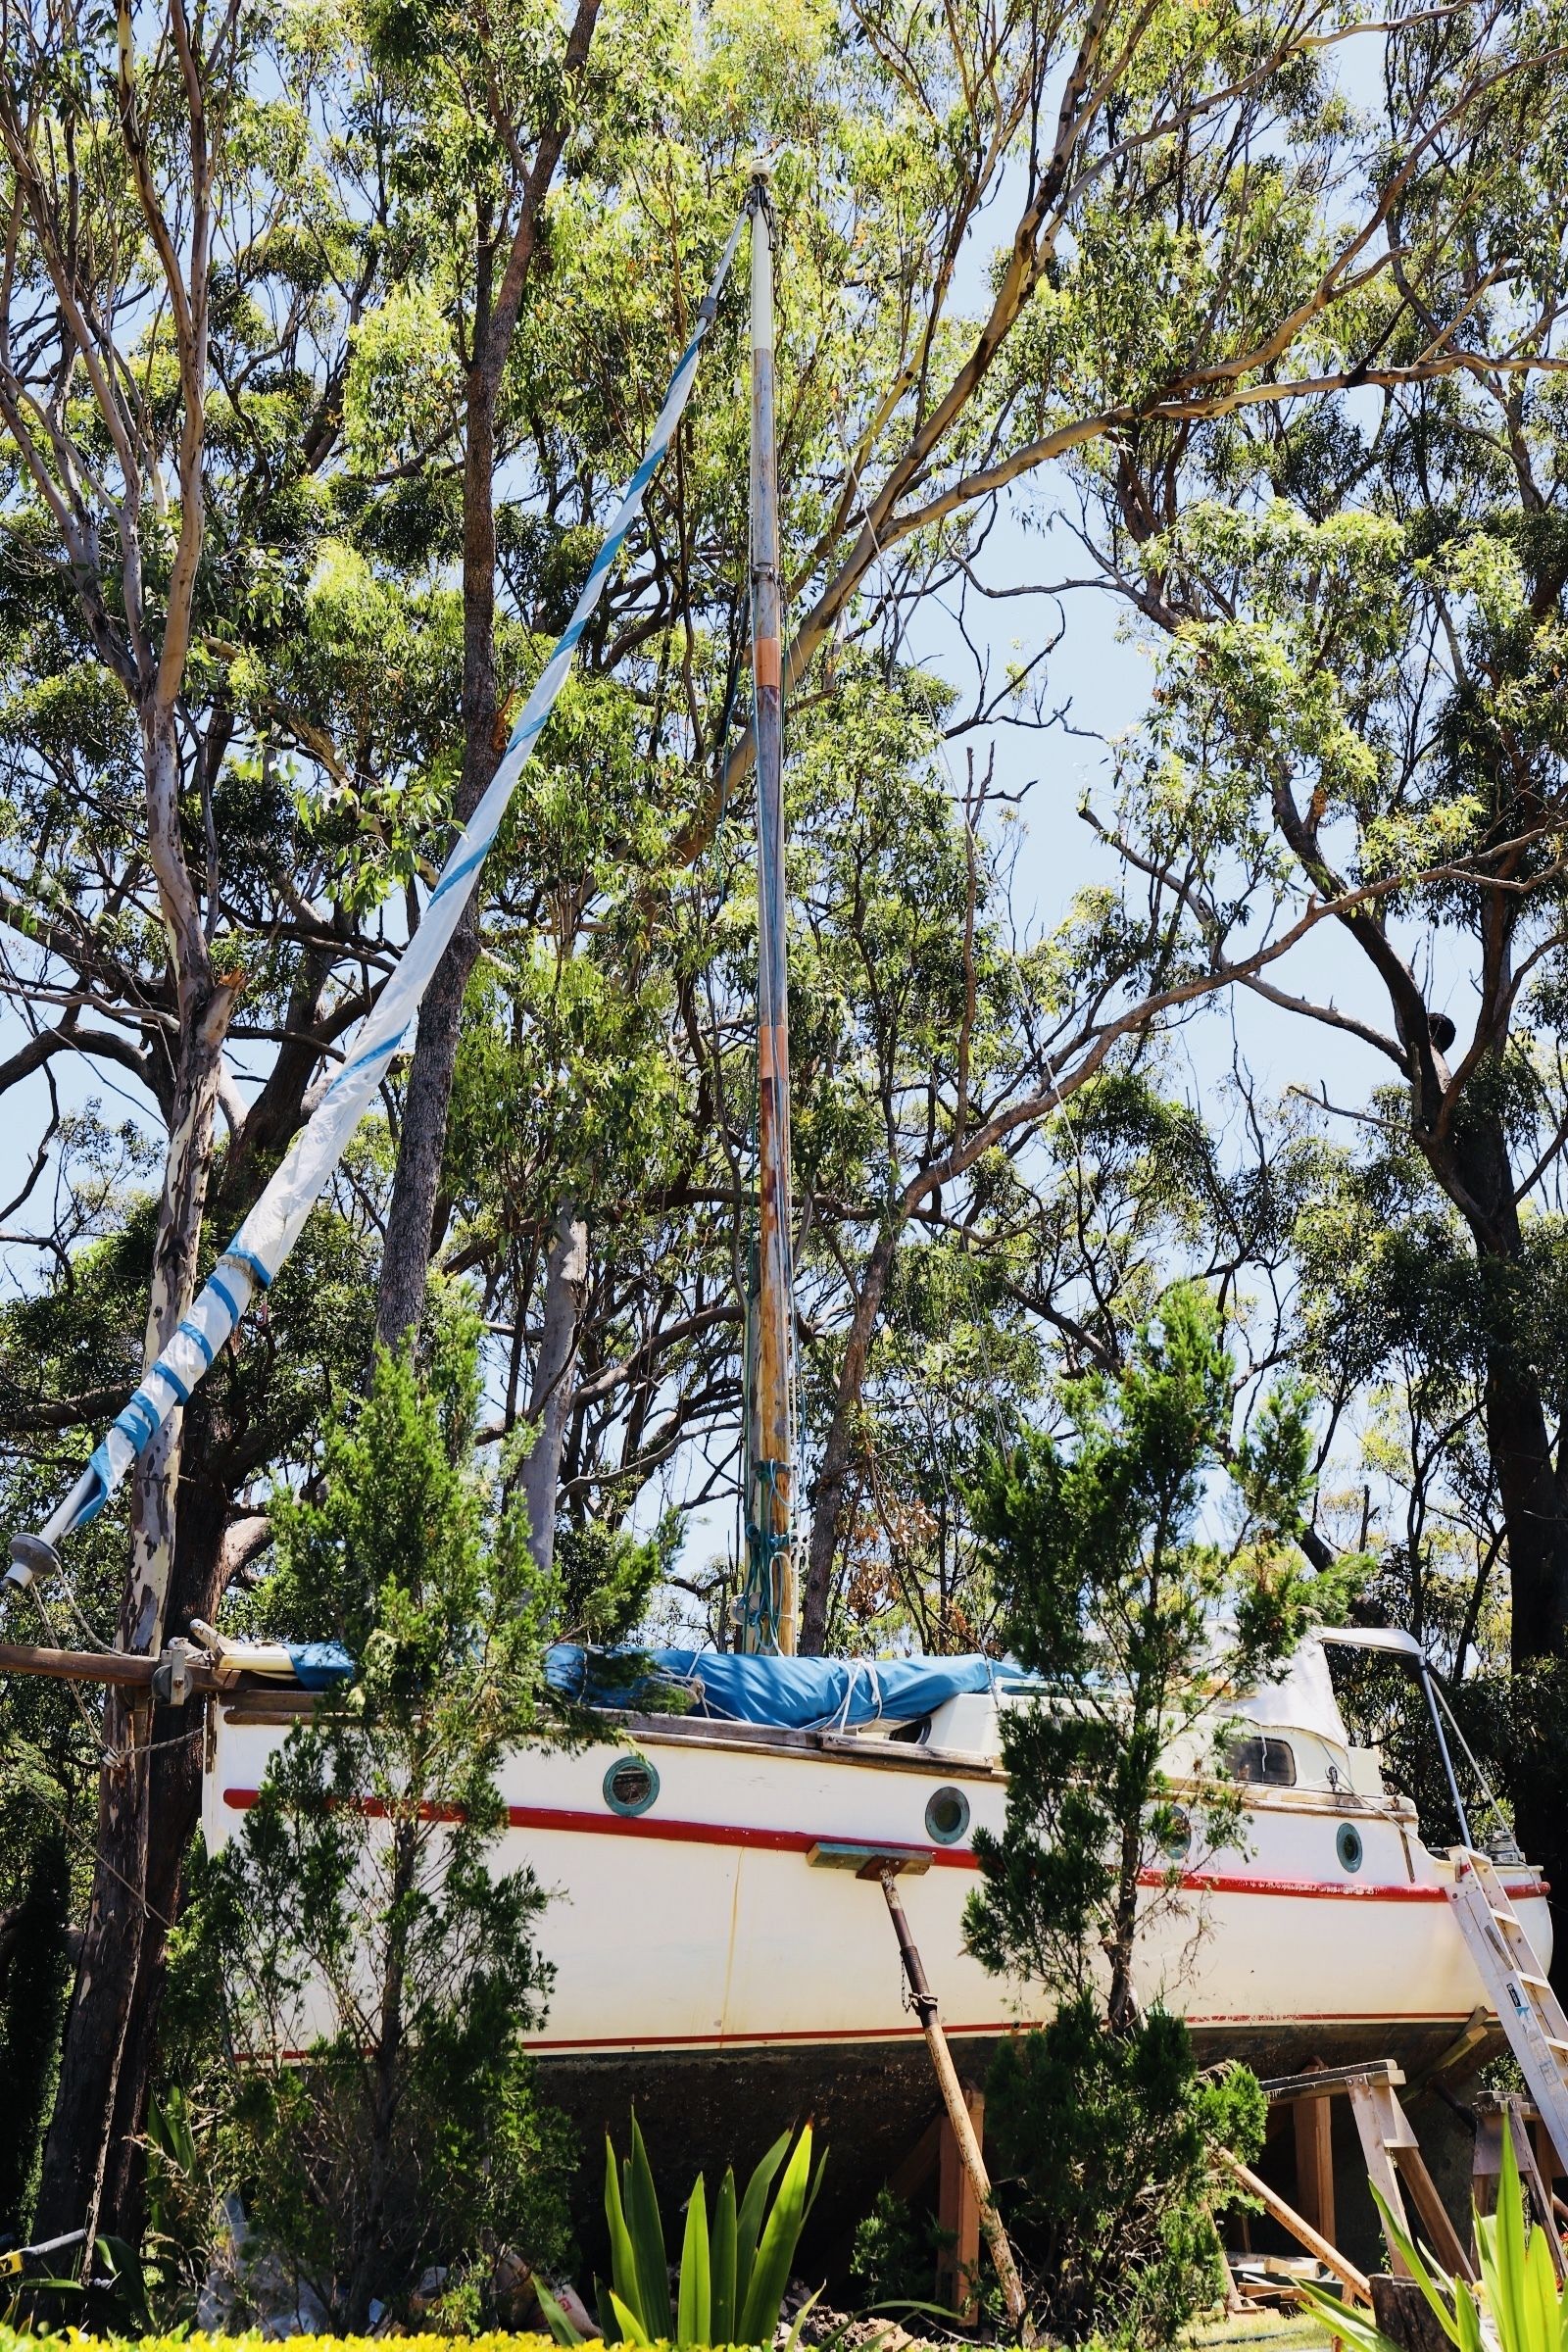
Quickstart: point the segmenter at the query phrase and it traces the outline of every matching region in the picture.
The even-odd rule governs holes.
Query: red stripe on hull
[[[979,1866],[971,1849],[906,1844],[877,1837],[856,1838],[843,1832],[806,1832],[543,1807],[508,1806],[510,1827],[564,1835],[604,1836],[745,1849],[805,1854],[818,1844],[863,1844],[877,1851],[921,1858],[936,1866],[975,1872]],[[1311,1899],[1392,1902],[1442,1903],[1447,1900],[1444,1886],[1405,1884],[1364,1885],[1199,1872],[1182,1873],[1181,1887],[1191,1891]],[[223,1790],[224,1805],[243,1812],[256,1803],[258,1790],[238,1788]],[[1547,1890],[1543,1881],[1505,1882],[1505,1891],[1514,1898],[1544,1896]],[[1151,1870],[1141,1874],[1144,1885],[1164,1886],[1165,1874]],[[452,1814],[424,1808],[427,1817],[457,1818]],[[385,1808],[372,1801],[365,1809],[379,1814]]]

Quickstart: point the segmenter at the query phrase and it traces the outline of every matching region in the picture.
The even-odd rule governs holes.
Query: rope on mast
[[[447,859],[414,937],[349,1049],[345,1062],[219,1261],[214,1274],[93,1453],[87,1468],[39,1532],[13,1537],[10,1567],[0,1589],[23,1590],[59,1566],[56,1544],[97,1515],[171,1414],[183,1405],[239,1323],[255,1296],[270,1289],[416,1019],[420,1001],[469,898],[521,773],[572,665],[575,652],[690,398],[702,349],[752,206],[751,195],[732,227],[641,462],[629,480],[568,622],[521,711],[494,778]]]

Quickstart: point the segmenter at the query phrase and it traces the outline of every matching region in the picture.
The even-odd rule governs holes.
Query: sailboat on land
[[[894,2137],[931,2098],[919,2024],[908,2008],[881,1906],[846,1861],[868,1851],[906,1856],[905,1906],[940,1999],[948,2038],[979,2073],[1003,2036],[1046,2014],[1042,1988],[990,1977],[966,1949],[962,1915],[977,1881],[975,1830],[1002,1831],[1006,1794],[1001,1729],[1008,1710],[1051,1703],[1049,1691],[983,1657],[849,1661],[796,1656],[791,1185],[770,220],[764,199],[752,211],[752,638],[759,817],[759,1221],[744,1473],[747,1559],[731,1652],[663,1651],[649,1663],[662,1702],[642,1712],[578,1650],[555,1653],[552,1676],[570,1698],[600,1707],[604,1741],[577,1751],[530,1750],[509,1760],[499,1868],[528,1867],[553,1895],[539,1936],[556,1976],[550,2015],[533,2039],[551,2092],[588,2120],[641,2092],[644,2115],[712,2116],[760,2130],[808,2107],[826,2121],[853,2107],[858,2141],[872,2113]],[[1183,2013],[1203,2058],[1243,2057],[1275,2074],[1317,2060],[1441,2062],[1488,2001],[1450,1902],[1456,1862],[1424,1842],[1412,1804],[1385,1788],[1375,1754],[1350,1744],[1330,1684],[1325,1642],[1396,1649],[1424,1674],[1417,1646],[1402,1635],[1336,1634],[1307,1642],[1279,1685],[1231,1700],[1231,1767],[1250,1785],[1246,1831],[1235,1846],[1209,1850],[1198,1745],[1168,1760],[1185,1837],[1147,1856],[1150,1914],[1139,1991]],[[310,1701],[272,1692],[221,1702],[207,1779],[206,1836],[220,1844],[260,1788],[270,1755]],[[1514,1855],[1500,1876],[1538,1955],[1550,1954],[1550,1922],[1541,1879]]]
[[[540,1947],[557,1972],[549,2016],[532,2044],[568,2105],[592,2105],[590,2076],[612,2071],[626,2095],[657,2091],[675,2070],[683,2098],[758,2097],[764,2075],[787,2104],[821,2103],[860,2075],[885,2084],[907,2056],[912,2089],[929,2103],[929,2076],[879,1901],[832,1850],[905,1853],[914,1865],[903,1896],[953,2041],[980,2071],[1003,2036],[1048,2014],[1041,1987],[989,1976],[964,1946],[963,1906],[978,1883],[974,1830],[1002,1831],[1006,1791],[1000,1725],[1008,1709],[1051,1704],[1041,1688],[986,1659],[826,1660],[681,1650],[655,1654],[653,1671],[690,1709],[682,1714],[606,1707],[602,1745],[517,1752],[502,1777],[509,1825],[495,1851],[498,1869],[528,1865],[553,1898],[539,1926]],[[1413,2070],[1437,2065],[1491,2003],[1451,1908],[1455,1858],[1425,1843],[1410,1800],[1385,1787],[1374,1751],[1350,1744],[1330,1683],[1326,1649],[1335,1642],[1398,1650],[1419,1673],[1421,1652],[1408,1636],[1325,1632],[1304,1642],[1279,1684],[1226,1702],[1231,1769],[1248,1784],[1248,1815],[1238,1842],[1216,1851],[1204,1838],[1205,1787],[1196,1756],[1169,1758],[1182,1834],[1145,1858],[1152,1922],[1142,1941],[1138,1993],[1183,2013],[1203,2059],[1243,2058],[1275,2075],[1307,2065],[1396,2058]],[[306,1693],[268,1688],[220,1698],[206,1780],[205,1835],[220,1846],[254,1800],[273,1752],[315,1701]],[[1551,1920],[1541,1877],[1502,1844],[1497,1873],[1540,1960],[1551,1954]],[[570,1697],[593,1699],[591,1660],[560,1650],[552,1676]]]
[[[556,1985],[534,2046],[551,2094],[594,2122],[641,2089],[645,2118],[676,2118],[685,2148],[740,2122],[751,2140],[808,2106],[827,2127],[853,2106],[864,2164],[904,2144],[931,2107],[930,2080],[880,1902],[847,1862],[868,1851],[904,1858],[906,1906],[953,2041],[977,2071],[1003,2037],[1046,2014],[1042,1988],[987,1976],[966,1948],[962,1915],[977,1882],[975,1831],[1001,1832],[1006,1795],[1001,1729],[1010,1710],[1053,1704],[1050,1691],[986,1658],[842,1660],[798,1657],[782,726],[770,214],[761,186],[752,198],[752,676],[759,809],[759,1224],[744,1475],[747,1557],[731,1650],[656,1652],[648,1670],[685,1710],[628,1705],[623,1688],[599,1705],[592,1659],[558,1651],[552,1675],[603,1724],[597,1742],[516,1752],[504,1767],[499,1870],[528,1866],[552,1897],[538,1935]],[[1393,2057],[1421,2068],[1481,2044],[1495,2014],[1455,1891],[1480,1867],[1449,1763],[1461,1846],[1430,1846],[1408,1799],[1385,1787],[1375,1754],[1348,1741],[1325,1662],[1333,1642],[1397,1651],[1421,1678],[1447,1763],[1434,1682],[1408,1636],[1326,1632],[1308,1641],[1277,1686],[1225,1700],[1232,1769],[1249,1787],[1243,1835],[1217,1851],[1205,1839],[1205,1779],[1198,1747],[1166,1758],[1183,1831],[1147,1855],[1148,1921],[1138,1992],[1183,2013],[1202,2058],[1245,2057],[1268,2071]],[[458,912],[682,406],[742,222],[738,222],[653,438],[565,634],[525,710],[490,796],[456,849],[409,953],[317,1113],[74,1492],[40,1534],[14,1540],[12,1585],[57,1566],[55,1544],[94,1514],[274,1274],[399,1043]],[[167,1662],[211,1706],[203,1803],[208,1843],[220,1848],[257,1796],[274,1752],[317,1702],[291,1653],[247,1661],[199,1629],[209,1652]],[[1487,1881],[1542,1984],[1552,1931],[1541,1877],[1499,1837]]]

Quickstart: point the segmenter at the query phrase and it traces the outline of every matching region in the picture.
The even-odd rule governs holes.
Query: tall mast
[[[760,173],[753,181],[751,254],[751,542],[752,644],[758,817],[759,985],[758,1092],[760,1208],[746,1466],[747,1584],[741,1614],[740,1645],[747,1650],[793,1654],[797,1639],[797,1582],[793,1544],[794,1433],[792,1208],[782,761],[781,630],[775,411],[772,213],[766,176]]]

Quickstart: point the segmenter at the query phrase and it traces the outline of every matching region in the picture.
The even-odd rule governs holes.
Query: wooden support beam
[[[1395,2220],[1407,2235],[1412,2233],[1401,2191],[1408,2190],[1427,2240],[1444,2269],[1473,2282],[1476,2276],[1469,2254],[1441,2199],[1419,2146],[1418,2138],[1391,2082],[1385,2077],[1371,2076],[1348,2086],[1369,2176],[1389,2204]],[[1392,2244],[1389,2249],[1393,2275],[1397,2278],[1409,2276],[1406,2267]]]
[[[1529,2194],[1538,2225],[1544,2230],[1559,2288],[1568,2275],[1568,2265],[1549,2189],[1538,2164],[1529,2129],[1522,2111],[1525,2102],[1510,2096],[1506,2104],[1521,2178]]]
[[[1339,2067],[1313,2066],[1293,2075],[1262,2080],[1259,2085],[1270,2104],[1289,2103],[1299,2097],[1334,2094],[1346,2091],[1355,2082],[1387,2082],[1392,2088],[1404,2084],[1405,2075],[1393,2060]]]
[[[154,1657],[117,1651],[79,1652],[28,1644],[0,1643],[0,1674],[12,1674],[81,1683],[94,1683],[131,1689],[149,1689],[158,1662]],[[217,1687],[211,1681],[204,1687]]]
[[[1529,2102],[1515,2095],[1476,2102],[1477,2129],[1473,2164],[1472,2188],[1475,2212],[1489,2217],[1496,2208],[1502,2158],[1502,2133],[1505,2124],[1511,2132],[1519,2176],[1538,2225],[1544,2230],[1559,2285],[1568,2274],[1568,2259],[1559,2226],[1559,2206],[1537,2161],[1526,2112]]]
[[[1000,2282],[1010,2328],[1026,2349],[1035,2342],[1025,2295],[1001,2218],[992,2197],[989,2180],[940,2018],[938,2003],[928,1981],[896,1886],[903,1857],[893,1854],[884,1857],[877,1874],[897,1941],[911,2000],[919,2019],[961,2162],[970,2177],[982,2231]],[[863,1868],[858,1875],[868,1877],[871,1871]]]
[[[1295,2099],[1290,2107],[1295,2136],[1298,2204],[1305,2219],[1331,2243],[1337,2236],[1332,2147],[1332,2104],[1328,2095]]]
[[[1379,2191],[1399,2230],[1409,2235],[1409,2225],[1393,2152],[1413,2137],[1400,2110],[1391,2114],[1392,2094],[1387,2083],[1365,2077],[1349,2082],[1347,2086],[1370,2183]],[[1388,2248],[1392,2274],[1398,2278],[1410,2276],[1409,2269],[1392,2243]]]
[[[76,1651],[32,1644],[0,1643],[0,1676],[17,1675],[148,1691],[172,1654],[177,1656],[190,1690],[201,1694],[235,1689],[254,1690],[257,1678],[240,1678],[238,1683],[222,1683],[209,1661],[188,1644],[174,1643],[172,1651],[157,1656],[116,1650]]]
[[[936,2299],[954,2313],[962,2326],[972,2327],[979,2317],[978,2277],[981,2237],[981,2207],[955,2132],[945,2113],[940,2124],[938,2224],[943,2235],[937,2262]],[[985,2100],[982,2092],[966,2082],[961,2089],[977,2146],[983,2149]]]
[[[1367,2275],[1360,2271],[1265,2181],[1228,2151],[1220,2150],[1221,2161],[1246,2191],[1331,2273],[1354,2298],[1370,2307],[1372,2294]]]
[[[889,2178],[887,2185],[892,2194],[906,2201],[917,2194],[938,2171],[942,2148],[942,2136],[945,2121],[945,2114],[934,2119],[914,2143]]]
[[[1419,2215],[1426,2239],[1445,2271],[1474,2283],[1477,2278],[1469,2254],[1442,2200],[1418,2146],[1401,2151],[1396,2159],[1400,2175]]]

